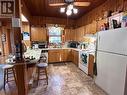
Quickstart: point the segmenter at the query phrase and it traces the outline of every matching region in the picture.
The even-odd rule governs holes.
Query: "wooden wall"
[[[24,0],[20,0],[22,1],[22,9],[21,10],[23,11],[21,11],[24,16],[29,20],[27,21],[30,21],[31,15],[29,11],[24,2]]]
[[[107,0],[107,1],[103,3],[103,4],[96,8],[87,13],[76,21],[77,26],[81,26],[89,24],[93,22],[94,21],[98,20],[98,18],[103,18],[105,10],[106,11],[110,11],[110,10],[114,12],[115,12],[119,10],[123,10],[123,11],[127,10],[127,0]]]
[[[34,16],[30,16],[30,15],[26,7],[24,9],[26,10],[25,13],[23,9],[23,11],[26,15],[26,16],[30,17],[30,22],[31,26],[33,25],[38,26],[36,25],[45,26],[45,24],[58,24],[65,25],[69,27],[68,29],[65,29],[64,40],[63,39],[64,43],[66,41],[74,40],[78,41],[82,41],[84,40],[83,37],[85,34],[94,34],[98,31],[100,31],[100,28],[103,23],[107,22],[107,19],[104,19],[104,12],[108,11],[112,11],[114,12],[119,10],[123,10],[123,11],[127,10],[127,0],[106,0],[103,4],[94,9],[90,11],[80,18],[76,20],[71,20],[62,18],[48,17]],[[43,29],[40,29],[36,27],[36,30],[34,26],[34,28],[31,28],[32,33],[31,34],[32,39],[30,40],[34,41],[39,40],[43,40],[48,39],[42,36],[43,35],[45,35],[45,32],[43,32],[47,30]],[[74,26],[72,27],[79,27],[75,29],[70,29],[70,27]],[[102,20],[98,21],[99,18],[102,18]],[[39,35],[40,33],[41,35]]]
[[[72,26],[70,27],[74,26],[75,22],[74,24],[75,20],[66,19],[62,18],[49,17],[35,16],[31,16],[31,20],[30,21],[31,25],[42,25],[42,26],[46,24],[59,24],[61,25]]]
[[[1,23],[3,24],[0,28],[0,47],[2,51],[2,55],[7,55],[12,52],[10,51],[12,50],[11,47],[11,34],[12,32],[11,23],[7,22],[3,22],[5,23]],[[6,38],[6,41],[4,42],[2,42],[1,38],[2,40],[2,34],[5,34]]]

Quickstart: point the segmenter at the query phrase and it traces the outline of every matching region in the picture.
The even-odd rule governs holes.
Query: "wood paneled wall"
[[[127,0],[106,0],[103,4],[94,9],[93,9],[80,18],[76,20],[72,20],[63,18],[47,17],[37,16],[31,16],[29,12],[25,6],[23,10],[24,14],[28,17],[30,17],[30,21],[29,19],[31,25],[36,25],[34,26],[38,25],[43,26],[46,24],[59,24],[68,26],[72,27],[73,26],[79,27],[75,29],[65,29],[65,37],[64,41],[68,41],[72,40],[83,41],[83,36],[86,34],[93,34],[97,32],[98,31],[99,31],[101,25],[107,21],[106,19],[100,20],[102,21],[96,21],[100,18],[103,18],[104,16],[104,12],[107,11],[112,11],[114,12],[119,10],[120,9],[124,11],[127,10]],[[33,33],[32,31],[32,35],[31,33],[33,39],[31,40],[35,40],[37,39],[36,37],[40,38],[38,40],[43,40],[42,37],[40,37],[39,32],[37,32],[36,33],[36,35],[39,35],[35,37],[35,30]],[[41,31],[38,29],[37,29],[37,31]],[[44,32],[40,32],[41,33],[42,33]],[[45,34],[41,34],[43,35]]]
[[[42,26],[46,24],[58,24],[62,25],[71,26],[71,27],[75,25],[74,21],[75,23],[75,20],[66,19],[62,18],[48,17],[36,16],[32,16],[30,21],[31,25],[42,25]]]
[[[11,49],[12,51],[11,46],[11,36],[10,36],[12,31],[11,24],[12,23],[7,22],[3,22],[5,23],[1,23],[3,24],[0,28],[0,47],[2,51],[3,56],[4,55],[9,55],[7,54],[11,53]],[[2,42],[2,34],[5,34],[6,38],[6,41],[4,42]]]
[[[22,1],[22,13],[28,20],[29,21],[30,21],[31,15],[29,11],[24,2],[24,0],[20,0]]]
[[[107,1],[103,3],[103,4],[96,8],[87,13],[76,21],[77,26],[81,26],[86,25],[92,23],[92,21],[97,20],[99,18],[103,18],[105,10],[106,11],[110,11],[110,10],[114,12],[118,11],[120,9],[124,11],[127,10],[127,0],[107,0]]]

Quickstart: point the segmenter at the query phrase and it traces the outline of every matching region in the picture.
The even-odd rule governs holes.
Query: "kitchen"
[[[0,62],[0,79],[2,80],[0,83],[0,95],[66,95],[126,95],[127,93],[126,71],[127,53],[126,45],[127,25],[127,0],[94,0],[96,1],[88,0],[40,0],[36,1],[32,0],[0,0],[1,11],[0,14],[0,55],[1,53]],[[15,66],[12,70],[14,74],[14,79],[15,83],[10,83],[10,89],[8,86],[9,83],[5,84],[4,83],[7,74],[7,83],[8,81],[8,71],[7,67],[11,69],[11,66]],[[41,73],[42,68],[46,80],[40,80]],[[8,4],[12,4],[10,9]],[[5,12],[4,8],[7,8]]]

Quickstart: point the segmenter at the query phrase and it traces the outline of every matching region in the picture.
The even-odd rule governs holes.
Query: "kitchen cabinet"
[[[71,60],[70,56],[71,58],[70,53],[71,51],[68,49],[59,49],[57,50],[49,50],[48,53],[48,59],[49,63],[60,62],[65,62],[68,61],[66,62],[71,61]]]
[[[56,50],[49,50],[48,53],[48,61],[49,63],[62,62],[71,62],[71,61],[76,65],[78,66],[79,60],[79,51],[68,49],[58,49]]]
[[[71,61],[71,50],[69,49],[63,49],[62,52],[63,56],[62,54],[62,61],[65,61],[63,62],[67,61],[67,62]]]
[[[75,39],[75,33],[74,29],[70,28],[71,29],[65,29],[64,32],[64,42],[70,41]]]
[[[71,40],[71,36],[69,36],[73,33],[71,33],[71,29],[66,29],[64,30],[65,34],[64,32],[65,39],[65,43],[66,41],[70,41]]]
[[[62,51],[60,50],[49,50],[48,53],[48,61],[49,63],[60,62],[62,61]]]
[[[64,32],[64,37],[63,41],[65,42],[73,40],[74,41],[83,41],[83,36],[85,35],[84,30],[84,26],[74,29],[65,29]]]
[[[90,31],[91,25],[92,24],[90,24],[86,25],[85,35],[86,34],[90,34],[91,29]]]
[[[47,41],[47,33],[46,28],[40,27],[31,27],[31,40],[34,41]]]
[[[94,66],[94,56],[90,54],[89,55],[89,61],[88,65],[89,63],[88,68],[88,75],[92,77],[94,76],[93,70]]]
[[[96,21],[94,21],[91,23],[91,27],[90,30],[91,28],[90,34],[95,34],[97,31],[96,27],[97,29],[97,27],[96,23],[97,25]]]
[[[72,57],[71,58],[73,63],[78,66],[79,60],[79,52],[75,50],[72,50],[71,55]]]
[[[79,41],[83,41],[84,31],[84,26],[83,26],[79,28],[78,27],[76,34],[76,40]]]
[[[97,23],[98,22],[94,21],[93,22],[85,26],[85,34],[95,34],[97,30]]]

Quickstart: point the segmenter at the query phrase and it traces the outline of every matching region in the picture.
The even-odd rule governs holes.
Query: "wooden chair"
[[[3,67],[4,71],[4,88],[5,90],[6,83],[13,81],[17,84],[16,82],[17,80],[16,79],[16,75],[14,67],[14,65],[6,65]]]

